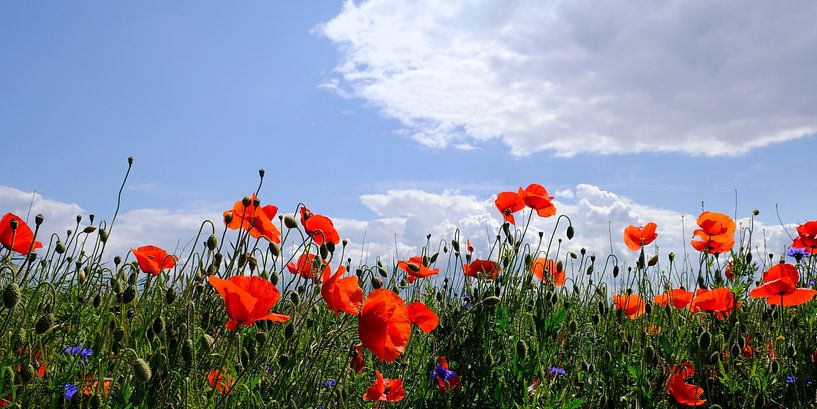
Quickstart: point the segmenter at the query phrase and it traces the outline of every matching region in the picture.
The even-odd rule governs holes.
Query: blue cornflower
[[[330,379],[328,380],[327,380],[323,383],[324,387],[330,388],[335,386],[336,385],[336,381],[334,379]]]
[[[565,375],[565,370],[562,368],[555,367],[551,367],[550,370],[551,375],[557,376],[561,376]]]
[[[462,305],[466,308],[471,308],[473,304],[472,301],[472,297],[469,293],[465,292],[463,295],[462,301]]]
[[[811,255],[809,251],[807,249],[794,247],[789,247],[787,250],[787,256],[800,260],[802,257]]]
[[[432,378],[440,380],[444,382],[450,382],[457,374],[453,371],[446,368],[440,365],[437,365],[432,373]]]
[[[79,388],[75,385],[69,383],[64,386],[64,395],[66,400],[71,400],[75,393],[79,391]]]
[[[92,356],[93,351],[89,348],[85,348],[80,344],[74,346],[66,345],[62,353],[69,354],[75,356],[79,355],[81,357],[86,358]]]
[[[806,378],[804,382],[806,386],[812,386],[814,384],[814,380],[811,378]]]
[[[792,384],[795,383],[796,379],[795,377],[791,375],[787,375],[785,378],[786,383]]]

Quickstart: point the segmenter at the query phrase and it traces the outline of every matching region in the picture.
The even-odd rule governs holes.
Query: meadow
[[[739,228],[730,216],[714,210],[701,213],[690,247],[696,263],[680,263],[673,253],[659,258],[650,245],[662,229],[653,223],[630,227],[614,236],[632,250],[627,260],[597,252],[563,250],[575,233],[570,219],[560,214],[544,186],[533,184],[496,195],[497,215],[506,219],[489,248],[475,249],[465,237],[428,237],[417,254],[398,260],[372,259],[357,265],[347,254],[348,243],[329,218],[301,204],[287,213],[258,197],[265,176],[262,169],[258,188],[224,211],[223,220],[203,221],[193,248],[180,255],[137,242],[128,254],[107,254],[106,243],[116,232],[116,213],[109,222],[77,216],[76,226],[65,234],[40,237],[39,230],[50,221],[38,214],[29,222],[10,212],[0,220],[0,285],[3,303],[0,307],[0,407],[21,408],[538,408],[813,407],[817,401],[817,334],[815,330],[815,260],[810,255],[817,250],[817,221],[803,223],[786,254],[758,254],[751,225]],[[529,220],[550,217],[558,220],[551,234],[528,234]]]

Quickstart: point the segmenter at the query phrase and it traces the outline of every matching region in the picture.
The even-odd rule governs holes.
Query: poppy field
[[[560,213],[545,187],[537,183],[496,194],[496,211],[504,221],[488,248],[475,248],[468,237],[430,237],[402,260],[377,258],[354,264],[348,253],[349,243],[327,215],[332,209],[312,209],[301,203],[284,212],[260,193],[265,175],[261,170],[259,187],[224,210],[222,220],[203,220],[193,247],[177,255],[152,243],[133,243],[128,254],[107,254],[108,237],[116,234],[116,213],[109,222],[78,216],[75,227],[61,235],[42,236],[39,231],[50,222],[40,214],[27,221],[0,208],[0,286],[3,295],[0,310],[0,408],[542,408],[813,407],[817,402],[817,309],[815,303],[817,221],[804,222],[785,254],[759,253],[752,225],[739,225],[722,209],[703,210],[688,244],[693,263],[681,263],[673,253],[659,257],[651,245],[661,233],[661,225],[630,226],[612,234],[632,251],[628,255],[609,255],[600,249],[564,250],[575,233],[571,220]],[[527,230],[533,218],[553,218],[556,224],[550,235]]]

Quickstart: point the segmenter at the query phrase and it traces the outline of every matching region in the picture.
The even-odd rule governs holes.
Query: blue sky
[[[3,2],[0,6],[0,132],[4,145],[0,184],[80,207],[86,212],[111,215],[127,155],[137,158],[125,197],[127,209],[217,209],[256,188],[256,169],[265,167],[268,175],[261,197],[289,211],[300,201],[337,218],[367,220],[388,214],[363,204],[361,197],[408,189],[439,194],[448,189],[486,201],[494,193],[537,181],[553,191],[576,191],[577,185],[588,184],[647,207],[697,215],[702,199],[710,209],[733,213],[735,188],[739,191],[740,214],[761,208],[760,220],[775,225],[774,204],[780,203],[785,223],[796,223],[815,218],[816,181],[813,177],[817,82],[802,48],[815,50],[814,30],[793,39],[789,52],[753,40],[765,30],[772,38],[800,22],[792,11],[779,10],[776,27],[756,27],[735,40],[728,22],[713,29],[711,19],[744,8],[728,1],[714,10],[655,10],[653,22],[671,21],[655,49],[645,38],[662,24],[616,30],[613,41],[603,27],[625,27],[635,17],[621,6],[613,13],[581,14],[583,1],[557,10],[555,21],[527,21],[529,2],[511,2],[505,7],[461,6],[424,7],[404,4],[316,2],[310,4],[256,1],[227,6],[214,2],[79,2],[63,3]],[[748,21],[769,13],[758,6],[744,12]],[[561,54],[582,56],[551,60],[541,56]]]

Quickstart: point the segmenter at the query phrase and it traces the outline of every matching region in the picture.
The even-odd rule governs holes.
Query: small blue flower
[[[62,353],[69,355],[76,356],[78,355],[85,358],[92,356],[93,352],[91,348],[85,348],[80,344],[74,346],[66,345]]]
[[[71,400],[75,393],[79,391],[78,387],[74,385],[69,383],[64,386],[64,395],[66,400]]]
[[[794,258],[798,260],[805,256],[810,256],[810,252],[807,249],[794,247],[789,247],[787,250],[787,256]]]
[[[334,379],[330,379],[328,380],[327,380],[323,383],[324,387],[330,388],[335,386],[336,385],[336,381]]]
[[[806,378],[804,382],[806,386],[812,386],[814,384],[814,380],[811,378]]]
[[[786,383],[792,384],[795,383],[796,379],[795,377],[791,375],[787,375],[785,379]]]
[[[551,367],[550,370],[551,375],[557,376],[561,376],[565,375],[565,370],[562,368],[555,367]]]
[[[451,381],[457,374],[453,371],[445,368],[440,365],[437,365],[432,373],[432,378],[435,379],[441,380],[447,383]]]

